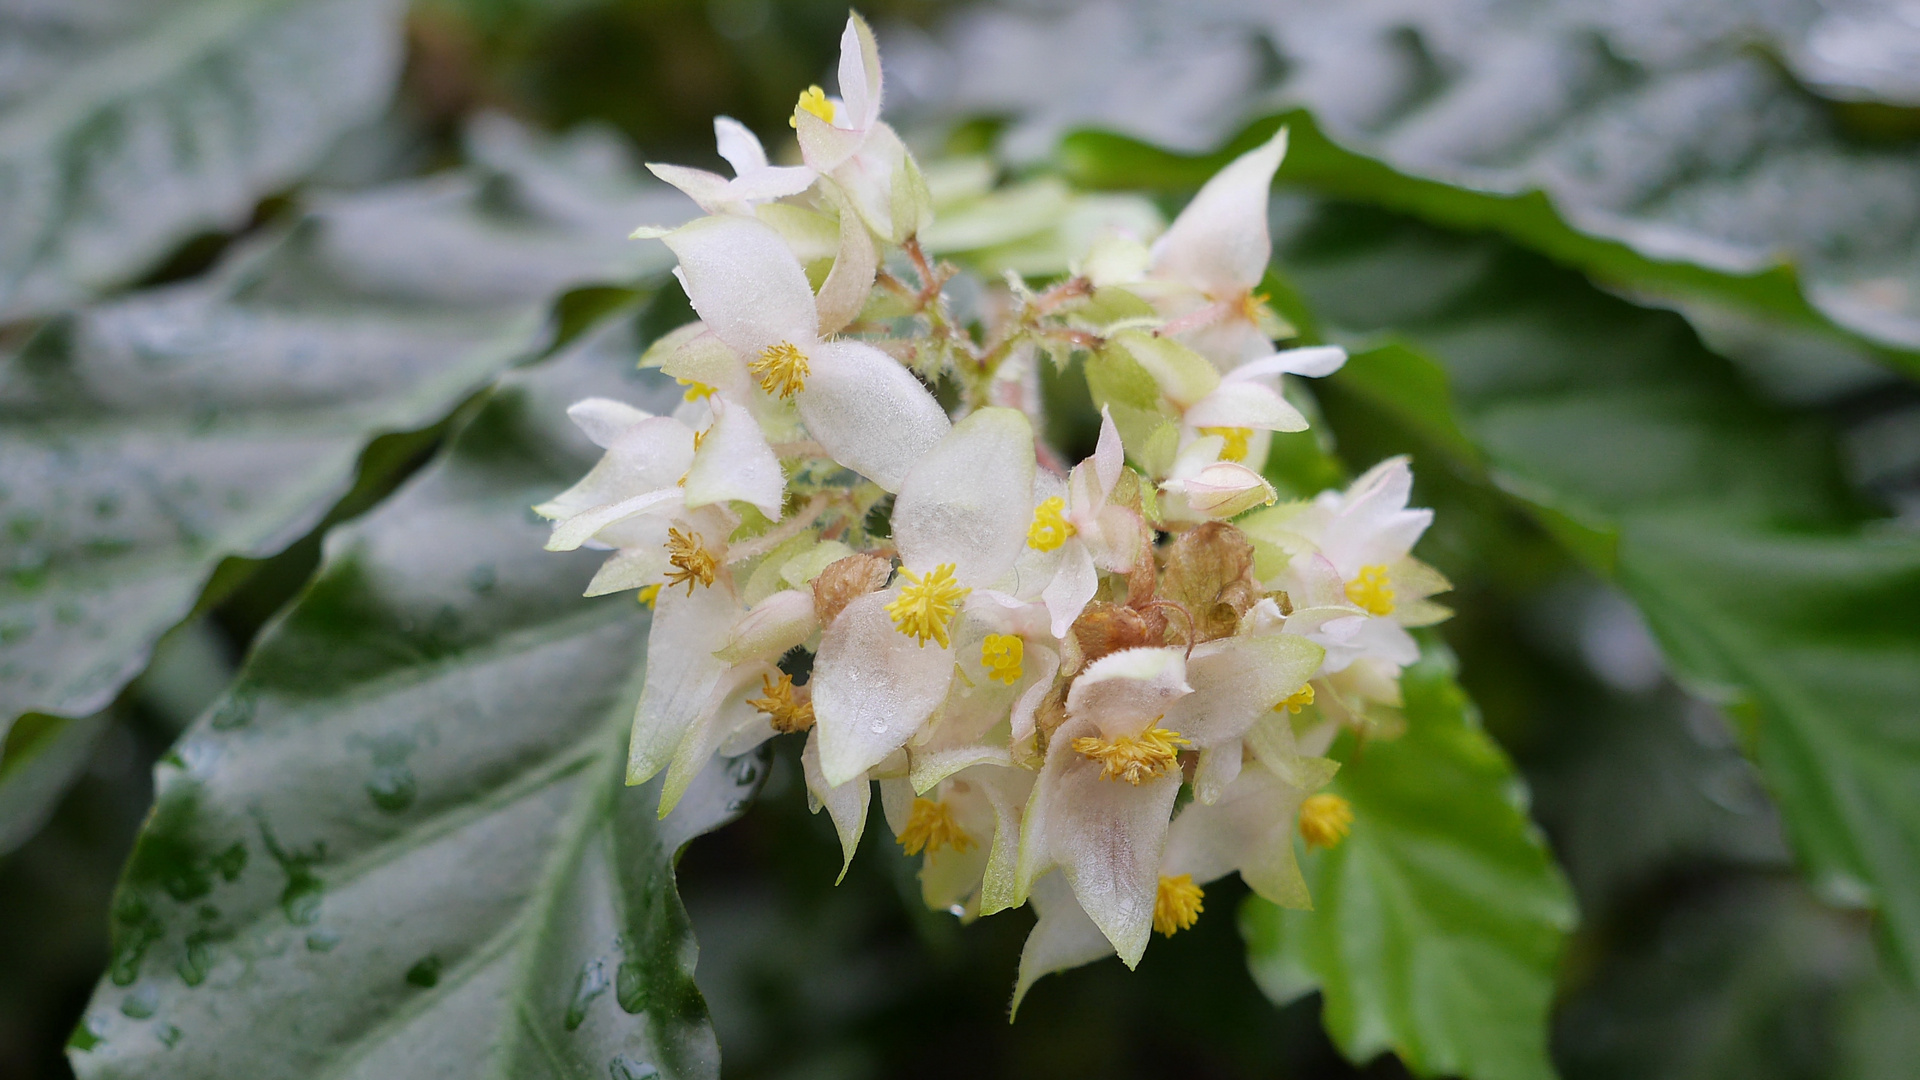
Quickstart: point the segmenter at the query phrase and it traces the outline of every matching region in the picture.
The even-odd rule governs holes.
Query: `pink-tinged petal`
[[[897,596],[897,590],[885,590],[859,597],[847,606],[824,632],[811,681],[824,777],[833,784],[843,783],[871,769],[913,737],[946,697],[953,670],[953,652],[930,642],[924,645],[897,630],[884,608]]]
[[[1011,740],[1016,746],[1031,737],[1035,732],[1037,710],[1051,688],[1060,665],[1059,656],[1054,650],[1034,642],[1028,642],[1025,648],[1025,659],[1028,670],[1027,675],[1031,682],[1015,701],[1010,714]]]
[[[656,177],[686,194],[705,212],[718,213],[730,200],[728,179],[715,173],[695,168],[668,164],[648,164],[647,167]],[[659,238],[665,239],[670,233],[662,233]]]
[[[774,593],[753,606],[729,632],[725,646],[717,652],[718,658],[729,663],[739,663],[756,659],[776,659],[789,650],[805,642],[819,628],[811,589],[789,589]]]
[[[768,167],[769,161],[761,142],[746,126],[728,116],[716,116],[714,126],[717,150],[721,157],[728,161],[737,176]]]
[[[1129,573],[1150,543],[1149,534],[1140,515],[1135,511],[1124,506],[1110,504],[1101,508],[1097,517],[1098,543],[1090,536],[1085,538],[1098,566],[1120,573]]]
[[[1257,506],[1272,503],[1277,495],[1264,477],[1243,465],[1232,462],[1215,462],[1205,466],[1192,476],[1166,481],[1162,486],[1164,490],[1184,497],[1189,508],[1201,515],[1220,519],[1229,518]]]
[[[817,296],[818,332],[823,336],[839,331],[858,316],[869,298],[878,266],[878,252],[872,236],[853,207],[841,198],[838,249],[832,267]]]
[[[686,733],[675,750],[663,784],[658,816],[664,819],[671,811],[722,745],[737,730],[755,722],[760,716],[758,710],[745,702],[759,694],[762,674],[772,673],[771,664],[752,664],[734,668],[725,675],[714,691],[716,702]]]
[[[1180,732],[1201,748],[1238,741],[1254,723],[1303,686],[1320,665],[1325,653],[1319,645],[1293,634],[1219,638],[1196,647],[1187,662],[1187,679],[1195,690],[1171,706],[1160,725]]]
[[[751,503],[776,522],[781,516],[785,490],[785,476],[757,421],[746,407],[717,394],[708,399],[714,417],[694,455],[684,486],[687,506],[694,507],[735,500]]]
[[[849,130],[832,125],[807,110],[797,110],[794,116],[799,144],[804,164],[822,174],[830,174],[856,155],[867,142],[870,129]]]
[[[817,319],[812,289],[799,262],[776,231],[752,217],[716,216],[698,219],[662,238],[680,261],[677,269],[693,307],[708,327],[742,358],[751,361],[771,346],[786,342],[811,356]]]
[[[1186,411],[1183,419],[1193,427],[1236,427],[1288,432],[1305,430],[1308,426],[1306,418],[1277,391],[1257,381],[1225,382]]]
[[[1063,640],[1074,622],[1097,593],[1099,584],[1098,573],[1087,545],[1076,537],[1063,544],[1059,566],[1052,580],[1043,590],[1042,597],[1051,618],[1051,633],[1054,638]]]
[[[546,545],[546,549],[552,551],[568,551],[579,547],[604,528],[627,518],[644,514],[663,514],[682,504],[683,492],[678,487],[654,491],[580,512],[557,523]]]
[[[1039,807],[1037,833],[1027,832],[1028,841],[1044,845],[1048,859],[1063,869],[1082,907],[1130,968],[1137,964],[1149,939],[1169,818],[1182,782],[1177,772],[1136,785],[1103,777],[1101,765],[1071,749],[1072,739],[1099,731],[1090,721],[1068,721],[1056,731],[1035,789],[1034,804]]]
[[[841,39],[838,73],[840,94],[846,116],[836,116],[836,121],[843,126],[855,129],[869,129],[877,120],[881,111],[882,91],[882,72],[877,43],[867,23],[857,14],[851,14]]]
[[[1034,774],[1024,769],[983,764],[958,778],[973,787],[989,806],[993,820],[992,842],[981,884],[979,915],[988,915],[1017,906],[1015,883],[1020,835],[1021,815],[1035,781]]]
[[[863,773],[839,785],[828,784],[820,765],[821,729],[817,727],[809,734],[802,755],[803,777],[812,802],[827,809],[843,848],[843,865],[836,883],[843,879],[857,850],[869,812],[872,782]]]
[[[1312,906],[1295,858],[1293,831],[1299,806],[1308,792],[1289,786],[1265,769],[1248,769],[1211,805],[1196,802],[1188,805],[1173,822],[1169,831],[1163,872],[1170,875],[1190,874],[1196,883],[1208,883],[1236,870],[1263,898],[1294,909]]]
[[[904,564],[921,572],[947,563],[955,564],[957,580],[971,588],[991,585],[1009,572],[1025,548],[1032,512],[1030,501],[1035,463],[1033,431],[1025,415],[1010,408],[990,407],[977,410],[953,426],[948,434],[917,460],[903,478],[892,518],[892,535]]]
[[[1272,256],[1267,214],[1273,177],[1286,151],[1288,132],[1283,127],[1266,143],[1232,162],[1209,180],[1154,246],[1154,275],[1191,284],[1217,297],[1224,297],[1258,285]]]
[[[1322,377],[1330,375],[1342,367],[1347,359],[1347,350],[1338,346],[1316,346],[1285,350],[1242,364],[1224,376],[1224,381],[1243,381],[1283,374],[1291,374],[1307,377]]]
[[[714,656],[743,609],[728,587],[717,583],[713,586],[696,587],[690,596],[683,591],[663,589],[658,598],[649,635],[646,662],[647,677],[637,709],[629,750],[627,783],[643,783],[668,764],[684,736],[708,709],[718,706],[714,693],[730,666]]]
[[[1015,1014],[1028,990],[1040,977],[1084,965],[1113,955],[1113,946],[1080,906],[1063,874],[1055,873],[1041,879],[1033,889],[1032,901],[1038,918],[1023,947],[1010,1014]]]
[[[863,474],[888,491],[898,492],[910,467],[944,437],[951,426],[944,411],[923,384],[897,361],[869,345],[854,341],[821,342],[811,352],[811,373],[796,400],[806,428],[836,462]]]
[[[1134,736],[1167,714],[1174,704],[1194,691],[1188,681],[1185,653],[1183,649],[1143,647],[1116,651],[1092,663],[1075,680],[1067,696],[1066,709],[1069,718],[1095,723],[1104,737]]]
[[[1103,497],[1109,495],[1119,480],[1124,466],[1124,451],[1122,441],[1108,409],[1102,407],[1102,421],[1092,460],[1100,483],[1100,492]]]
[[[621,550],[602,564],[582,595],[591,597],[663,583],[669,564],[664,546],[668,525],[666,519],[655,519],[659,533],[659,542]]]
[[[1192,782],[1195,800],[1209,805],[1217,801],[1224,790],[1239,776],[1243,766],[1244,744],[1241,740],[1230,740],[1204,749],[1199,753]]]
[[[568,418],[596,445],[604,449],[611,449],[625,436],[654,415],[613,399],[594,397],[576,402],[567,409]]]

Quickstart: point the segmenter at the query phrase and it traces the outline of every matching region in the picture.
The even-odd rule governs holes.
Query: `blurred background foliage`
[[[1455,423],[1475,437],[1523,392],[1600,402],[1608,386],[1536,374],[1629,351],[1738,437],[1744,464],[1698,483],[1736,487],[1757,475],[1792,515],[1911,539],[1920,505],[1916,194],[1899,186],[1920,172],[1918,64],[1833,64],[1819,42],[1873,33],[1870,6],[1836,28],[1795,5],[1629,5],[1598,30],[1519,18],[1486,55],[1512,58],[1512,39],[1536,42],[1583,101],[1627,102],[1630,136],[1449,150],[1392,129],[1464,84],[1445,34],[1387,36],[1417,76],[1343,112],[1336,92],[1401,74],[1357,62],[1344,83],[1244,28],[1279,13],[1221,3],[1183,20],[1148,4],[1015,8],[892,0],[861,6],[880,31],[902,124],[926,153],[998,146],[1020,171],[1056,169],[1089,185],[1147,188],[1174,210],[1212,161],[1147,154],[1121,136],[1211,153],[1260,114],[1305,107],[1346,149],[1304,133],[1281,180],[1276,289],[1322,337],[1487,360],[1454,416],[1417,418],[1355,372],[1313,388],[1328,440],[1284,447],[1276,471],[1305,490],[1392,453],[1414,453],[1421,501],[1439,512],[1423,553],[1459,586],[1444,638],[1489,730],[1515,760],[1582,913],[1556,973],[1554,1062],[1567,1078],[1879,1078],[1920,1077],[1920,1008],[1845,875],[1805,876],[1719,687],[1673,677],[1636,601],[1596,575],[1583,529],[1521,507],[1586,498],[1526,444],[1460,454]],[[646,257],[604,241],[674,203],[632,193],[624,155],[713,167],[713,114],[779,136],[799,86],[828,80],[846,8],[833,0],[422,0],[408,11],[366,0],[257,4],[260,60],[181,65],[176,82],[217,88],[173,121],[212,132],[237,94],[251,125],[286,126],[283,149],[234,142],[222,194],[135,140],[137,104],[61,129],[34,91],[94,34],[113,51],[173,19],[205,25],[214,6],[181,0],[132,15],[103,2],[69,25],[9,2],[0,74],[0,174],[10,198],[58,206],[59,240],[8,226],[5,417],[103,416],[151,435],[6,477],[17,498],[163,454],[294,414],[308,443],[275,444],[291,471],[266,476],[281,502],[153,512],[181,560],[162,601],[150,566],[104,594],[96,582],[122,553],[9,512],[6,642],[141,612],[159,643],[123,645],[55,695],[9,659],[0,796],[0,1076],[69,1076],[64,1049],[108,960],[111,893],[151,799],[151,767],[230,683],[252,643],[311,579],[328,529],[361,516],[432,459],[501,367],[537,360],[637,297]],[[1135,975],[1107,962],[1041,982],[1012,1027],[1003,1017],[1027,915],[962,927],[920,907],[910,865],[876,828],[845,884],[832,886],[837,843],[782,759],[750,815],[688,849],[679,877],[700,947],[699,973],[730,1077],[1405,1075],[1393,1057],[1350,1066],[1322,1031],[1314,998],[1274,1008],[1248,973],[1237,884],[1210,891],[1197,929],[1156,945]],[[53,384],[61,363],[144,387],[139,351],[185,325],[222,345],[173,404]],[[1706,150],[1631,198],[1593,178],[1705,123],[1759,118],[1792,128],[1787,144]],[[217,390],[279,356],[292,368],[314,349],[383,370],[280,396]],[[1712,83],[1725,63],[1778,78],[1666,109],[1690,123],[1646,124],[1648,87]],[[1688,446],[1612,444],[1593,469],[1636,477],[1688,468]],[[1881,711],[1889,771],[1920,754],[1920,703],[1896,700]],[[1912,658],[1920,623],[1911,607],[1858,630],[1891,666]],[[1696,240],[1813,252],[1816,283]],[[1512,120],[1513,103],[1482,94],[1446,105],[1450,133]],[[126,190],[148,180],[167,229],[130,228]],[[72,131],[55,172],[77,197],[44,202],[47,131]],[[239,340],[220,335],[319,313],[333,329]],[[341,79],[367,84],[329,119],[297,104]],[[1561,182],[1553,205],[1481,181],[1494,173]],[[1593,311],[1592,321],[1543,330],[1508,306],[1520,294],[1540,312]],[[1474,335],[1522,324],[1537,366]],[[1782,232],[1748,220],[1838,203],[1848,207]],[[364,343],[404,331],[414,365]],[[542,144],[496,126],[500,115],[568,141]],[[1587,173],[1555,172],[1555,154],[1598,156]],[[642,336],[674,321],[664,300],[639,321]],[[70,600],[32,608],[49,576]],[[1753,198],[1715,204],[1718,179]]]

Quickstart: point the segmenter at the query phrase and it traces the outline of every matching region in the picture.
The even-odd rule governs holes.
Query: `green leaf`
[[[1379,212],[1294,206],[1287,210],[1279,260],[1328,335],[1363,350],[1332,383],[1335,394],[1400,425],[1424,451],[1417,465],[1480,475],[1514,496],[1575,553],[1612,578],[1642,610],[1681,682],[1727,707],[1744,726],[1748,744],[1817,889],[1830,900],[1877,905],[1898,970],[1920,972],[1920,744],[1913,737],[1914,704],[1920,695],[1920,538],[1885,527],[1846,485],[1832,433],[1818,419],[1767,405],[1672,314],[1648,311],[1602,294],[1577,276],[1492,239],[1448,235]],[[1472,453],[1428,431],[1434,416],[1448,417]],[[1429,369],[1418,381],[1397,376],[1411,365]]]
[[[0,580],[0,731],[23,711],[75,716],[100,710],[142,668],[157,637],[192,611],[223,559],[271,556],[322,523],[360,479],[371,488],[418,448],[405,443],[366,453],[376,435],[432,428],[508,365],[537,354],[552,337],[547,310],[562,290],[587,284],[628,282],[666,268],[663,248],[626,241],[603,223],[645,213],[682,213],[660,185],[639,185],[629,168],[589,167],[607,146],[588,140],[544,148],[501,121],[488,121],[471,138],[481,167],[324,201],[288,230],[242,248],[205,280],[132,296],[54,320],[0,367],[0,525],[8,532]]]
[[[51,310],[135,278],[181,242],[202,231],[234,229],[247,221],[261,197],[285,187],[313,168],[346,130],[370,120],[386,105],[398,76],[402,50],[402,5],[396,0],[112,0],[88,5],[8,2],[0,3],[0,39],[9,42],[9,81],[0,95],[0,297],[0,319]]]
[[[233,689],[192,727],[158,769],[156,804],[131,857],[114,906],[114,955],[70,1047],[80,1077],[332,1076],[715,1077],[718,1054],[691,971],[696,950],[673,881],[673,859],[686,840],[737,815],[761,782],[762,758],[717,759],[666,821],[655,820],[658,787],[624,787],[624,749],[643,667],[648,613],[628,595],[589,600],[580,596],[600,557],[542,551],[546,527],[525,508],[575,479],[598,455],[563,415],[571,400],[598,393],[665,410],[678,388],[638,377],[630,338],[613,333],[502,386],[438,461],[367,518],[330,535],[325,568],[291,609],[261,637]]]
[[[1576,916],[1569,890],[1527,815],[1513,765],[1482,730],[1442,655],[1430,654],[1403,675],[1408,729],[1402,738],[1353,747],[1330,789],[1350,801],[1355,818],[1351,834],[1333,849],[1310,854],[1302,862],[1317,910],[1292,912],[1252,897],[1241,914],[1254,978],[1278,1004],[1317,989],[1323,994],[1323,1022],[1344,1053],[1358,1063],[1390,1050],[1418,1075],[1520,1080],[1554,1076],[1547,1054],[1547,1018],[1553,995],[1555,961]]]

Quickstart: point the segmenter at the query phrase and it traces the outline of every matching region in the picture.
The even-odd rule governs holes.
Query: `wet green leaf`
[[[183,241],[200,232],[244,225],[262,197],[289,185],[314,166],[347,129],[372,119],[386,104],[400,71],[403,5],[395,0],[110,0],[106,3],[44,4],[9,0],[0,6],[0,38],[8,42],[8,75],[0,96],[0,286],[0,318],[52,310],[134,279]]]
[[[1570,891],[1526,814],[1513,766],[1484,732],[1442,655],[1431,655],[1405,672],[1407,734],[1351,748],[1330,790],[1351,801],[1353,832],[1337,846],[1302,859],[1317,910],[1292,912],[1252,897],[1241,914],[1255,980],[1279,1004],[1317,989],[1323,996],[1323,1023],[1346,1055],[1359,1063],[1391,1050],[1419,1076],[1464,1076],[1477,1080],[1529,1080],[1554,1076],[1547,1054],[1547,1023],[1558,953],[1575,917]]]
[[[587,601],[580,595],[599,558],[542,551],[546,528],[525,508],[573,480],[598,454],[565,420],[565,405],[586,394],[618,396],[662,410],[678,388],[640,381],[631,340],[617,333],[505,382],[440,459],[364,520],[331,534],[325,567],[300,600],[261,638],[226,700],[204,714],[160,765],[155,809],[138,841],[114,905],[114,956],[69,1051],[81,1077],[331,1076],[672,1077],[717,1075],[717,1048],[691,974],[695,947],[673,883],[672,862],[685,841],[737,815],[761,783],[760,757],[716,761],[667,820],[656,820],[657,787],[624,787],[624,748],[642,669],[648,613],[627,594]]]

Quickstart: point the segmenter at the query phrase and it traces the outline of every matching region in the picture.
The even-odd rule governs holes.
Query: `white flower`
[[[813,183],[817,174],[807,166],[772,167],[758,138],[741,123],[723,116],[713,121],[719,154],[732,166],[736,176],[730,180],[710,171],[675,165],[649,163],[647,167],[654,175],[690,196],[707,213],[751,214],[755,205],[805,192]]]
[[[1183,340],[1226,370],[1271,352],[1272,333],[1283,328],[1254,291],[1265,274],[1272,252],[1267,213],[1273,176],[1286,152],[1287,132],[1283,127],[1266,143],[1236,159],[1209,180],[1163,235],[1153,245],[1149,277],[1179,289],[1164,300]]]
[[[1134,648],[1104,656],[1078,675],[1067,695],[1065,720],[1052,734],[1042,771],[1023,821],[1016,894],[1024,896],[1036,878],[1058,864],[1084,909],[1129,967],[1137,963],[1147,943],[1168,822],[1183,777],[1178,755],[1184,749],[1206,750],[1239,741],[1254,724],[1305,683],[1322,658],[1321,649],[1298,636],[1272,635],[1220,639],[1195,647],[1190,658],[1178,648]]]
[[[587,596],[662,583],[673,571],[670,530],[676,520],[693,522],[682,534],[703,533],[710,546],[723,543],[733,524],[710,513],[695,521],[691,512],[735,500],[748,502],[777,520],[785,487],[779,464],[750,414],[742,407],[717,394],[710,401],[711,424],[701,433],[679,419],[660,417],[603,397],[583,400],[569,408],[569,416],[606,454],[581,481],[534,510],[556,522],[546,548],[561,552],[589,544],[618,550],[590,583]]]
[[[1030,793],[1034,778],[1028,770],[981,763],[949,776],[930,789],[917,792],[903,779],[884,779],[880,782],[883,806],[890,827],[907,856],[923,856],[920,872],[923,900],[931,910],[949,912],[969,919],[1009,907],[1018,845],[1020,812]]]
[[[893,536],[902,564],[896,585],[851,601],[823,634],[813,673],[815,711],[821,731],[820,767],[833,786],[849,781],[907,743],[946,697],[954,668],[952,630],[966,596],[976,588],[991,588],[1009,575],[1024,546],[1035,465],[1032,429],[1025,415],[1011,409],[985,408],[966,417],[904,474],[892,516]]]
[[[1222,441],[1217,460],[1240,463],[1257,472],[1264,467],[1270,433],[1306,430],[1308,421],[1283,395],[1278,384],[1285,374],[1322,378],[1341,368],[1347,358],[1345,350],[1336,346],[1316,346],[1281,351],[1246,363],[1223,375],[1215,388],[1181,410],[1181,448],[1200,438],[1217,435]]]
[[[752,377],[767,394],[793,400],[809,432],[834,460],[863,474],[890,491],[897,491],[908,467],[944,435],[950,426],[945,413],[920,381],[887,354],[859,341],[821,339],[819,311],[801,265],[774,229],[750,218],[722,216],[699,219],[661,238],[679,258],[678,274],[708,331],[723,341],[736,357],[735,380]]]
[[[1038,498],[1027,534],[1028,553],[1022,558],[1021,576],[1045,583],[1036,590],[1050,617],[1051,636],[1062,639],[1098,590],[1100,569],[1127,574],[1148,548],[1147,533],[1137,512],[1109,501],[1125,470],[1122,442],[1110,414],[1103,408],[1101,426],[1094,454],[1071,469],[1063,492]],[[1060,484],[1056,476],[1042,475],[1040,489],[1050,492]]]
[[[918,168],[897,134],[881,120],[882,73],[877,45],[870,29],[861,17],[851,14],[842,38],[838,72],[841,97],[834,101],[813,88],[802,96],[793,116],[804,160],[812,169],[835,180],[874,233],[894,243],[902,242],[930,222],[931,199]]]

